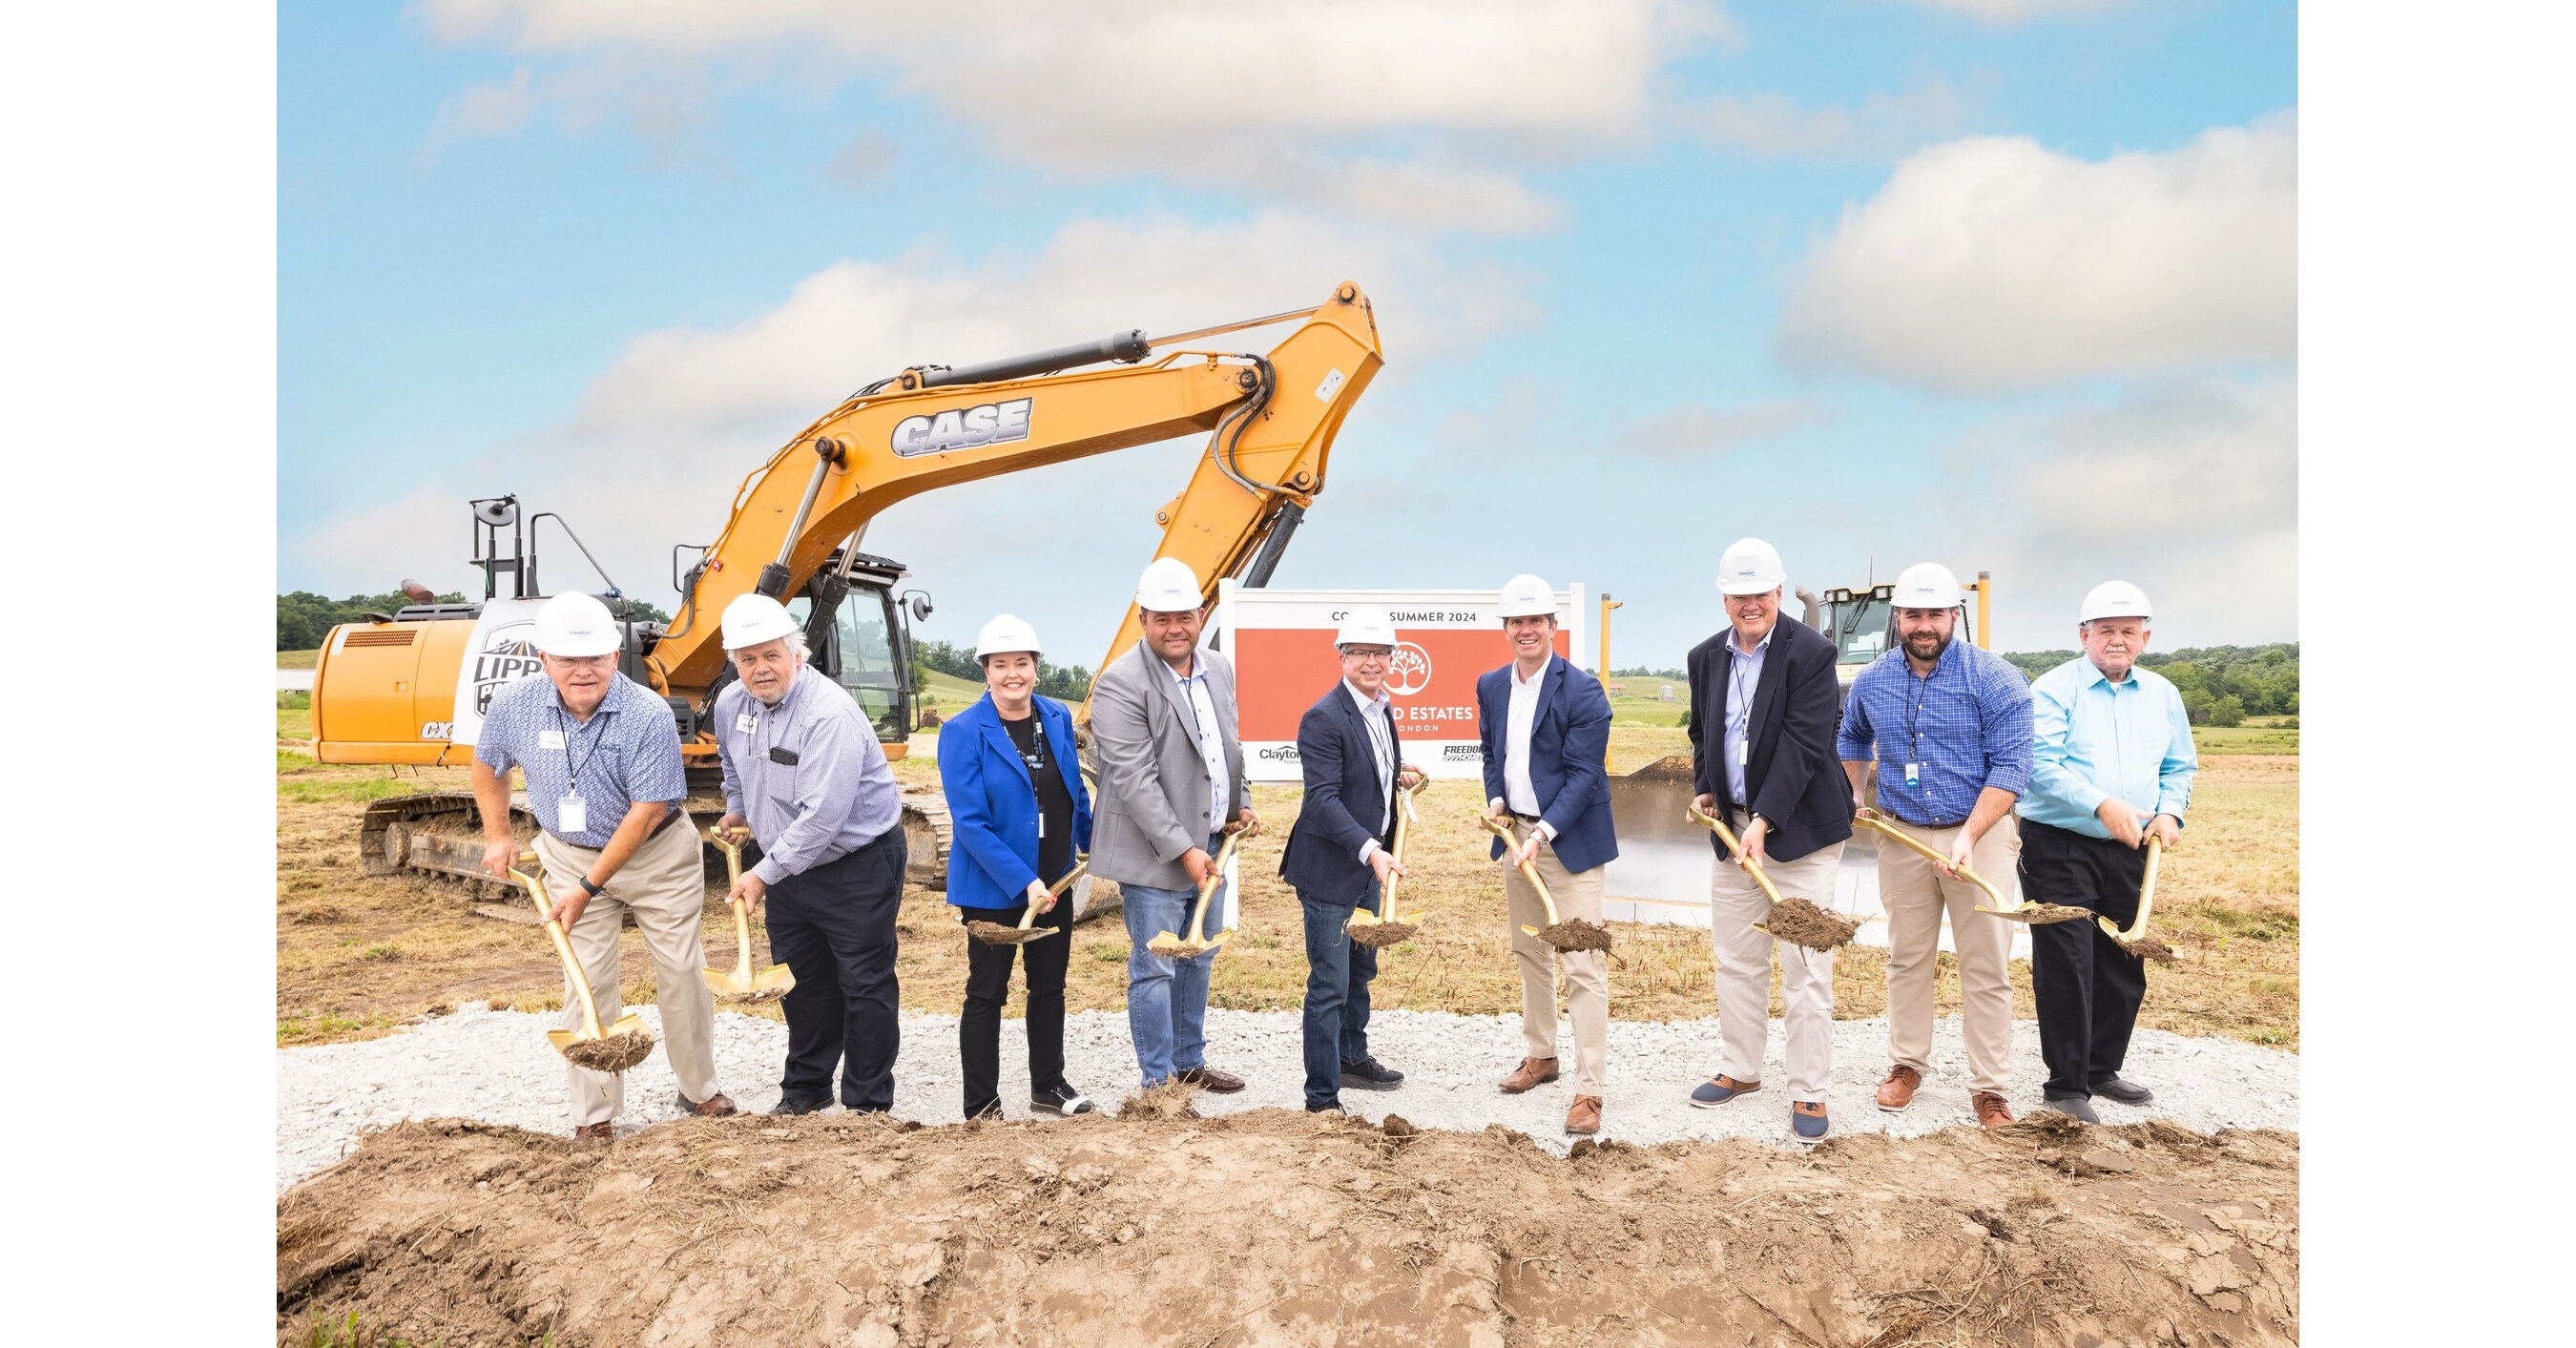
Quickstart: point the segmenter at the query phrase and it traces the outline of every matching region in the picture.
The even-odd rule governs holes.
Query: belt
[[[1511,810],[1513,817],[1525,823],[1535,824],[1543,821],[1542,816],[1537,814],[1526,814]]]
[[[1900,822],[1916,828],[1935,829],[1944,829],[1962,827],[1968,820],[1964,818],[1946,822],[1924,822],[1907,819],[1890,811],[1883,811]]]

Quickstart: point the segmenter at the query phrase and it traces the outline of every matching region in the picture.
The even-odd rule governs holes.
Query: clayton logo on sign
[[[1033,398],[1019,399],[940,412],[933,415],[909,417],[898,423],[891,434],[891,449],[897,456],[908,457],[1024,440],[1029,437]]]
[[[1387,677],[1388,691],[1395,696],[1412,696],[1428,686],[1432,676],[1432,665],[1428,654],[1420,645],[1410,642],[1398,642],[1390,661]]]
[[[541,669],[538,653],[529,640],[533,630],[534,622],[519,622],[496,629],[489,634],[484,649],[475,656],[470,676],[475,692],[475,707],[478,715],[487,714],[491,700],[500,688]]]

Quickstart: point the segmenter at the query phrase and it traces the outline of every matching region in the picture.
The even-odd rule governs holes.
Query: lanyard
[[[1909,740],[1909,760],[1915,762],[1921,762],[1917,717],[1922,703],[1928,696],[1928,684],[1938,675],[1939,667],[1937,663],[1933,674],[1914,679],[1909,669],[1908,676],[1916,686],[1909,694],[1907,724]]]
[[[595,756],[605,737],[603,724],[588,751],[577,761],[572,758],[572,745],[578,736],[579,728],[566,723],[560,703],[554,709],[560,733],[564,735],[564,746],[573,794],[578,795],[578,772]],[[613,713],[603,707],[594,712],[593,720]]]
[[[1745,687],[1742,676],[1742,670],[1747,658],[1741,651],[1730,653],[1730,681],[1736,695],[1737,705],[1743,708],[1748,739],[1751,731],[1751,693]],[[1758,689],[1758,677],[1755,683]]]

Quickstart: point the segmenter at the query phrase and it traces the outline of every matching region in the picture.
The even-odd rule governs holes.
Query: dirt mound
[[[2298,1153],[2292,1135],[2037,1123],[1909,1138],[1846,1136],[1801,1154],[1748,1143],[1599,1144],[1560,1160],[1500,1126],[1470,1134],[1264,1109],[1209,1121],[1108,1118],[930,1128],[863,1115],[677,1121],[602,1148],[455,1119],[399,1125],[278,1202],[277,1331],[283,1343],[354,1313],[374,1333],[453,1343],[517,1342],[551,1334],[554,1344],[1385,1343],[2065,1343],[2259,1344],[2297,1341]]]
[[[1691,757],[1688,753],[1664,756],[1625,775],[1629,781],[1667,783],[1689,786],[1695,783],[1695,775]]]
[[[1812,901],[1791,895],[1773,906],[1763,926],[1776,938],[1813,950],[1830,951],[1851,942],[1860,924],[1856,919],[1826,912]]]
[[[1612,948],[1614,941],[1606,926],[1579,918],[1568,918],[1549,925],[1539,931],[1539,938],[1559,950],[1572,951],[1598,950],[1606,951]]]

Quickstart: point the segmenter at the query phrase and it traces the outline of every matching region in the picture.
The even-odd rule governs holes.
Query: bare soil
[[[1814,950],[1830,951],[1850,943],[1861,925],[1857,920],[1825,911],[1809,899],[1790,895],[1772,906],[1763,924],[1774,938]]]
[[[648,1058],[656,1043],[655,1037],[647,1031],[633,1030],[627,1032],[607,1034],[598,1039],[579,1039],[564,1047],[563,1056],[575,1065],[605,1073],[621,1073]]]
[[[1610,950],[1615,942],[1605,925],[1578,918],[1567,918],[1540,929],[1539,938],[1550,945],[1563,951]]]
[[[1465,1134],[1266,1109],[1217,1119],[1107,1117],[930,1128],[863,1115],[675,1121],[607,1146],[449,1119],[397,1126],[278,1201],[277,1337],[295,1344],[353,1314],[378,1336],[442,1343],[663,1344],[1283,1343],[1684,1344],[2272,1344],[2298,1341],[2298,1157],[2295,1137],[2268,1131],[2202,1136],[2167,1124],[2089,1128],[2053,1115],[1992,1133],[1963,1128],[1907,1140],[1856,1134],[1799,1154],[1750,1143],[1586,1144],[1560,1160],[1503,1127]]]

